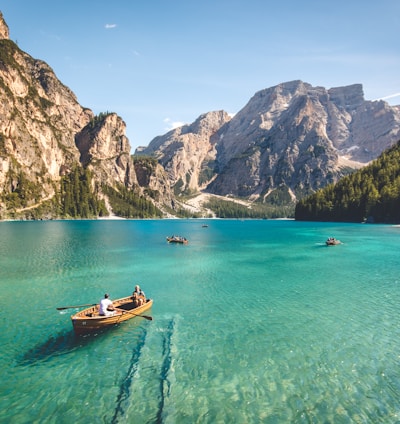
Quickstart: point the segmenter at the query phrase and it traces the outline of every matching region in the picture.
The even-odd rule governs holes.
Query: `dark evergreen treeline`
[[[295,210],[295,220],[335,221],[354,222],[400,223],[400,140],[396,145],[387,150],[369,165],[362,169],[339,180],[336,184],[332,184],[301,200],[297,204]]]
[[[95,218],[110,215],[105,202],[102,198],[101,193],[106,195],[114,215],[127,218],[162,218],[162,213],[152,202],[134,191],[121,186],[114,188],[104,185],[100,188],[94,184],[92,172],[87,168],[77,165],[72,168],[71,172],[61,178],[59,185],[55,189],[55,196],[48,200],[42,200],[39,186],[34,184],[28,180],[23,172],[10,172],[9,178],[14,182],[15,187],[12,192],[3,196],[9,211],[7,217],[28,219],[57,218],[69,218],[82,219]],[[32,205],[32,198],[36,203]],[[147,194],[150,195],[147,189]]]
[[[76,165],[69,174],[63,177],[61,181],[61,214],[63,217],[80,218],[88,218],[107,215],[108,213],[104,201],[100,200],[97,195],[93,191],[91,186],[92,176],[91,172],[87,169],[77,166]]]
[[[233,201],[227,201],[219,199],[215,199],[211,198],[208,202],[204,204],[204,207],[213,211],[217,217],[222,218],[256,219],[287,217],[293,217],[293,207],[283,206],[274,206],[258,203],[253,203],[251,208]]]
[[[92,118],[89,124],[90,128],[95,128],[99,123],[103,123],[106,117],[113,114],[113,112],[106,111],[108,112],[101,112],[97,115]]]
[[[117,190],[108,186],[103,186],[102,191],[107,195],[114,214],[120,217],[131,218],[157,218],[162,217],[161,211],[150,201],[131,190],[129,190],[123,186],[119,186]]]

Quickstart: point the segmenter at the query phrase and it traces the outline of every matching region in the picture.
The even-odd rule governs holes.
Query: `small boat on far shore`
[[[329,237],[326,241],[326,245],[330,246],[334,245],[338,245],[341,244],[341,241],[333,237]]]
[[[188,240],[185,237],[173,235],[174,236],[166,237],[168,243],[173,243],[188,244]]]

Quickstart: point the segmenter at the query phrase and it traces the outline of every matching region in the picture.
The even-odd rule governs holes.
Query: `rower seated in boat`
[[[137,303],[137,306],[140,306],[146,303],[146,298],[145,294],[138,284],[137,286],[136,284],[134,292],[132,294],[132,299],[134,303]]]
[[[140,300],[136,292],[134,290],[132,297],[133,307],[135,308],[141,305]]]
[[[99,306],[99,315],[102,316],[110,316],[115,315],[115,309],[113,305],[113,303],[109,298],[109,296],[106,292],[103,299],[101,299]]]

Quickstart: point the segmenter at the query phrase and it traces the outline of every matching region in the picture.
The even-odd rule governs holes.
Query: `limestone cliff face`
[[[0,39],[9,39],[9,30],[8,26],[5,21],[3,17],[3,15],[0,10]]]
[[[365,101],[361,84],[327,90],[322,87],[314,87],[301,81],[292,81],[256,93],[246,106],[218,133],[219,139],[217,146],[217,158],[221,172],[207,189],[214,193],[267,198],[272,191],[280,187],[285,187],[293,198],[298,198],[327,184],[336,181],[351,167],[356,168],[375,158],[383,151],[400,139],[400,116],[397,109],[382,101],[373,102]]]
[[[134,159],[134,165],[135,171],[139,185],[144,188],[144,192],[153,200],[160,210],[164,210],[165,205],[166,206],[171,209],[175,209],[175,200],[173,195],[173,191],[170,185],[170,182],[164,169],[157,161],[145,158],[138,157]]]
[[[202,115],[192,124],[183,126],[153,140],[139,153],[155,157],[158,161],[132,158],[123,120],[115,112],[95,116],[91,110],[81,106],[73,92],[59,81],[50,66],[20,50],[16,44],[10,40],[8,27],[0,12],[0,219],[6,217],[12,207],[14,217],[21,211],[39,206],[43,203],[57,198],[60,190],[60,179],[78,165],[89,168],[93,177],[92,185],[100,196],[106,196],[105,185],[123,193],[127,189],[150,199],[162,209],[175,208],[175,194],[192,194],[201,190],[224,196],[230,195],[279,204],[296,200],[338,179],[350,170],[364,165],[400,139],[400,107],[392,107],[382,101],[365,101],[361,84],[327,89],[310,85],[301,81],[291,81],[257,92],[233,118],[223,111],[208,112]]]
[[[133,164],[130,154],[131,147],[129,141],[125,135],[126,125],[124,121],[114,113],[101,115],[95,119],[92,119],[81,131],[76,134],[75,141],[77,147],[80,153],[80,161],[84,166],[88,166],[93,172],[96,179],[103,184],[113,186],[117,183],[131,189],[136,184],[137,186],[137,180]]]
[[[77,164],[87,166],[92,170],[94,178],[93,182],[103,183],[113,186],[121,184],[130,189],[137,183],[136,176],[130,152],[130,145],[125,133],[125,122],[114,113],[95,117],[91,110],[81,106],[73,92],[59,81],[53,71],[45,62],[35,59],[19,49],[15,43],[8,39],[8,27],[0,15],[0,196],[0,217],[5,216],[8,206],[4,200],[18,190],[22,180],[31,187],[29,198],[24,199],[24,206],[29,207],[53,198],[56,194],[60,178],[67,173]]]
[[[200,188],[205,187],[215,173],[214,164],[216,157],[216,153],[215,142],[213,138],[218,130],[231,119],[227,113],[223,111],[216,111],[201,115],[193,124],[183,126],[177,129],[170,131],[166,135],[155,138],[140,154],[148,154],[157,158],[165,169],[170,180],[173,184],[177,193],[188,192],[197,192]]]
[[[172,186],[181,188],[202,189],[218,195],[232,195],[265,201],[276,199],[278,191],[289,199],[295,200],[328,184],[336,181],[350,170],[363,166],[400,139],[400,116],[398,107],[392,107],[382,101],[365,101],[361,84],[327,89],[310,85],[301,81],[291,81],[257,92],[244,107],[231,119],[223,112],[218,112],[225,119],[215,120],[212,132],[202,132],[200,124],[208,115],[203,115],[195,124],[183,127],[153,140],[147,149],[147,153],[153,153],[168,170]],[[196,155],[196,146],[202,146],[202,153],[207,151],[208,155]],[[199,179],[203,169],[207,170],[207,178]],[[189,140],[197,140],[192,145]]]
[[[17,183],[16,176],[23,173],[26,179],[42,186],[41,197],[45,199],[54,195],[53,181],[61,176],[61,171],[69,168],[73,162],[79,161],[79,154],[74,141],[75,133],[88,123],[93,116],[92,112],[81,107],[72,92],[57,80],[50,67],[43,62],[34,59],[20,50],[12,41],[4,39],[0,41],[0,162],[0,192],[13,192]],[[41,199],[32,199],[33,202]]]

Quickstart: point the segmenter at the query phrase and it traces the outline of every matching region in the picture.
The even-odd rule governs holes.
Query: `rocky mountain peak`
[[[4,20],[2,12],[0,10],[0,39],[9,39],[9,30],[8,26]]]
[[[137,180],[130,154],[131,149],[128,138],[125,135],[126,124],[116,113],[105,113],[93,118],[75,137],[75,142],[80,154],[80,161],[83,165],[91,168],[95,173],[97,178],[101,183],[113,186],[116,182],[121,185],[131,188],[137,183]]]
[[[246,105],[230,120],[214,119],[215,126],[209,131],[205,131],[205,123],[211,121],[211,115],[203,114],[192,124],[177,129],[163,137],[159,137],[150,143],[147,152],[155,155],[168,171],[172,186],[186,189],[202,189],[215,194],[224,196],[229,195],[266,201],[269,197],[275,202],[289,202],[337,180],[351,169],[359,168],[378,156],[381,152],[395,143],[400,138],[400,110],[382,101],[365,101],[362,84],[330,88],[314,86],[299,80],[282,83],[256,92]],[[198,155],[199,146],[203,146],[202,155]]]
[[[171,182],[179,184],[175,191],[180,192],[197,191],[203,184],[207,183],[213,170],[209,168],[209,164],[215,160],[216,155],[215,142],[215,138],[221,128],[232,119],[227,112],[221,110],[206,113],[201,115],[190,125],[185,125],[179,128],[172,130],[163,136],[159,136],[152,140],[148,147],[140,151],[140,154],[151,155],[157,158],[163,166],[167,172]]]
[[[189,133],[202,135],[208,137],[212,136],[216,131],[220,129],[221,125],[222,125],[230,120],[228,115],[225,111],[222,110],[218,111],[214,111],[203,114],[199,116],[193,124],[186,126],[186,131]]]
[[[329,98],[335,105],[343,109],[348,110],[354,110],[365,102],[362,84],[354,84],[349,86],[332,88],[328,90]]]
[[[50,213],[57,213],[57,203],[61,184],[79,168],[91,174],[91,187],[106,200],[114,200],[116,205],[133,193],[150,197],[152,203],[173,208],[178,201],[174,195],[187,194],[191,195],[202,191],[228,197],[238,197],[277,205],[288,204],[328,184],[334,182],[357,166],[363,166],[400,139],[400,108],[391,106],[383,101],[365,101],[361,84],[333,88],[315,87],[300,80],[286,82],[258,91],[233,118],[222,110],[202,114],[193,123],[182,126],[152,140],[149,145],[135,153],[154,156],[131,159],[129,142],[125,134],[125,122],[115,113],[106,113],[95,116],[91,110],[81,106],[73,92],[59,81],[50,66],[22,51],[9,37],[9,29],[0,13],[0,217],[19,216],[45,204]]]
[[[19,215],[39,207],[44,203],[53,211],[48,214],[57,213],[53,207],[58,200],[59,183],[77,167],[81,169],[87,168],[91,171],[92,187],[97,187],[99,196],[104,195],[99,187],[123,187],[129,190],[135,188],[140,193],[130,150],[129,141],[125,134],[126,124],[116,113],[105,113],[95,116],[91,110],[80,105],[75,94],[58,79],[49,65],[24,52],[12,41],[8,39],[8,27],[1,14],[0,25],[0,47],[1,53],[0,64],[0,219],[14,214]],[[16,194],[20,192],[25,194],[19,198]]]

